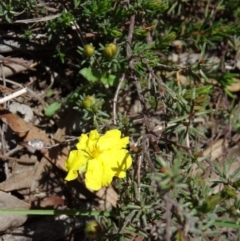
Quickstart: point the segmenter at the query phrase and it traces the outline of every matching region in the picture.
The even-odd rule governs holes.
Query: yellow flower
[[[120,178],[124,178],[126,175],[126,171],[132,164],[132,159],[128,152],[125,148],[129,142],[129,137],[121,138],[121,132],[116,129],[105,132],[107,133],[101,136],[96,130],[91,131],[89,135],[82,134],[77,145],[76,144],[77,149],[70,152],[68,159],[65,164],[66,169],[68,173],[65,180],[69,181],[77,178],[79,173],[85,173],[85,183],[88,188],[94,190],[98,190],[105,186],[110,185],[114,176]]]

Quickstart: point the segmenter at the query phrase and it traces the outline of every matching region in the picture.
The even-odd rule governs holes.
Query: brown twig
[[[6,152],[6,145],[7,147],[4,133],[6,130],[6,124],[4,123],[3,122],[0,128],[1,134],[2,153],[5,154]],[[3,64],[1,61],[0,63],[2,75],[3,86],[6,87],[5,75],[3,69]],[[6,177],[8,178],[9,174],[9,167],[7,162],[4,162],[4,169]],[[6,103],[4,103],[4,108],[6,108]],[[5,97],[5,94],[4,95]]]
[[[26,24],[31,23],[43,22],[52,20],[61,16],[62,14],[63,13],[59,13],[57,14],[44,17],[37,18],[31,19],[17,20],[13,23],[22,23]]]
[[[132,55],[131,45],[132,41],[134,28],[135,22],[135,15],[132,15],[130,19],[130,23],[128,35],[127,40],[126,50],[127,58],[130,59]]]
[[[142,154],[140,155],[139,156],[137,162],[137,176],[138,192],[138,199],[139,201],[141,200],[140,196],[141,198],[141,171],[143,156],[143,154]]]
[[[171,220],[172,219],[171,215],[172,217],[171,213],[172,203],[170,203],[166,197],[169,195],[167,194],[166,193],[164,200],[166,209],[165,216],[166,222],[165,235],[165,239],[166,241],[170,241],[171,233]]]
[[[113,102],[113,122],[115,126],[117,123],[117,103],[119,92],[121,88],[121,86],[125,78],[125,74],[123,74],[120,80],[116,90]]]
[[[16,146],[16,147],[4,154],[6,155],[3,156],[8,157],[12,155],[16,152],[23,149],[23,147],[19,145]]]

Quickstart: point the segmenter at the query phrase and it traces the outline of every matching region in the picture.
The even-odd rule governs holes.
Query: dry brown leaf
[[[240,168],[240,147],[239,145],[235,145],[235,146],[227,150],[227,156],[218,160],[218,163],[221,169],[225,168],[224,167],[224,162],[228,161],[233,158],[234,158],[234,160],[228,171],[228,175],[229,175],[233,174],[236,170]],[[201,176],[207,181],[205,182],[209,185],[213,185],[212,180],[214,180],[219,179],[219,175],[213,170],[212,171],[212,167],[208,166],[205,173]],[[213,193],[216,193],[220,191],[224,188],[224,186],[223,184],[219,184],[214,187]],[[238,191],[238,198],[240,198],[240,194]]]
[[[51,195],[53,196],[48,197],[43,200],[41,200],[39,204],[40,204],[41,207],[48,208],[46,207],[50,208],[54,208],[55,209],[60,206],[64,206],[65,204],[65,200],[62,198],[57,196]]]
[[[126,241],[143,241],[144,239],[144,237],[143,237],[131,232],[130,234],[133,236],[131,238],[127,238]]]
[[[108,209],[110,208],[109,204],[110,204],[114,207],[116,207],[117,199],[118,199],[118,195],[114,189],[113,190],[112,186],[108,186],[110,187],[104,187],[95,193],[96,195],[96,196],[105,201],[104,207],[106,208],[104,209]]]
[[[49,170],[52,169],[52,163],[48,161],[45,157],[43,157],[36,168],[32,181],[29,187],[30,187],[30,191],[33,192],[37,189],[40,184],[41,180],[47,175]]]
[[[26,155],[19,157],[21,158],[17,158],[6,156],[4,156],[0,154],[0,159],[5,160],[11,162],[15,162],[29,164],[33,164],[37,162],[37,160],[32,158],[26,157]]]
[[[229,145],[224,139],[219,139],[219,140],[212,144],[207,148],[206,149],[205,151],[204,149],[203,156],[207,156],[211,155],[210,160],[211,161],[213,161],[220,157]]]
[[[240,79],[237,78],[233,78],[234,82],[234,83],[226,87],[230,92],[236,92],[240,91]],[[178,73],[177,78],[178,83],[182,85],[186,85],[188,82],[188,80],[186,76],[179,74]],[[219,85],[219,84],[216,80],[212,79],[209,79],[209,83],[213,84],[214,85]],[[203,79],[201,79],[201,82],[203,83],[207,82]]]
[[[7,179],[1,183],[0,184],[0,190],[7,191],[5,192],[16,190],[18,190],[30,187],[34,176],[34,170],[26,170],[18,173],[14,173],[10,175],[8,179]]]
[[[186,85],[188,82],[188,80],[186,76],[179,74],[177,74],[177,79],[178,83],[182,85]]]
[[[0,68],[0,76],[3,76],[8,77],[16,74],[29,69],[32,70],[36,70],[33,68],[36,64],[35,63],[34,65],[32,61],[28,61],[21,58],[4,58],[4,57],[0,55],[0,60],[1,60],[3,64],[3,68]]]
[[[228,144],[224,139],[220,139],[214,143],[203,152],[203,156],[210,156],[210,157],[209,161],[212,162],[216,161],[220,167],[221,168],[223,169],[225,161],[229,161],[231,158],[235,158],[229,170],[228,174],[230,175],[234,173],[239,167],[240,169],[240,145],[236,145],[228,149]],[[210,166],[209,162],[205,162],[201,164],[204,169],[204,171],[198,167],[194,169],[193,167],[193,170],[191,174],[192,175],[200,174],[203,179],[205,180],[208,185],[212,185],[213,184],[212,180],[215,180],[219,178],[219,176],[214,170],[214,166]],[[223,185],[219,184],[214,187],[213,192],[213,193],[217,193],[223,189]],[[240,198],[240,193],[238,193],[238,197]]]
[[[41,140],[46,143],[51,143],[52,141],[45,132],[25,121],[20,117],[17,115],[12,113],[0,106],[0,119],[12,129],[19,137],[23,137],[23,142],[27,142],[31,140],[37,139]],[[67,157],[68,151],[67,149],[63,150],[63,148],[59,146],[54,148],[53,148],[48,151],[44,151],[43,155],[47,158],[47,160],[51,162],[56,165],[59,169],[65,170],[64,163]]]
[[[220,139],[215,142],[209,145],[210,146],[203,151],[203,156],[205,157],[209,156],[209,159],[207,159],[211,162],[215,161],[217,158],[221,157],[228,146],[228,144],[224,139]],[[204,170],[207,171],[205,170],[209,167],[209,163],[208,162],[204,162],[200,165],[205,169],[203,170],[196,165],[198,164],[194,164],[192,167],[192,170],[190,174],[190,176],[195,176],[196,174],[203,175],[204,175]]]
[[[6,210],[7,209],[12,210],[16,210],[20,209],[23,210],[27,210],[31,207],[29,205],[24,202],[21,201],[17,198],[7,193],[0,191],[0,205],[2,210]],[[0,217],[0,230],[1,232],[6,230],[10,228],[13,228],[21,226],[27,219],[27,215],[23,215],[5,214],[1,214]]]
[[[227,86],[227,89],[232,92],[236,92],[240,91],[240,79],[234,78],[233,77],[234,83],[229,86]]]

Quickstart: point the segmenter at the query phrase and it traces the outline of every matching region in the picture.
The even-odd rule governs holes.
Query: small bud
[[[237,196],[237,195],[236,191],[227,187],[223,187],[225,188],[221,191],[221,196],[224,198],[236,198]]]
[[[85,45],[84,47],[83,54],[87,57],[91,57],[94,53],[94,47],[93,46],[89,44],[90,45]]]
[[[109,43],[111,44],[106,44],[108,45],[106,46],[111,48],[114,55],[116,54],[117,50],[117,45],[113,43]]]
[[[90,239],[94,239],[98,237],[101,232],[101,228],[98,222],[97,222],[93,220],[94,221],[89,221],[86,226],[85,229],[85,233],[86,237]]]
[[[94,106],[94,105],[96,101],[96,99],[92,96],[87,96],[83,101],[83,106],[87,109],[88,109]]]
[[[105,56],[105,57],[112,58],[114,55],[113,51],[111,47],[106,46],[103,51],[103,52]]]
[[[207,213],[213,211],[215,209],[216,205],[220,204],[223,199],[221,193],[218,193],[211,196],[208,196],[205,200],[200,208],[200,211],[203,213]]]
[[[168,34],[164,36],[164,40],[167,42],[171,42],[175,40],[176,38],[176,33],[175,32],[172,32],[168,33]]]
[[[103,51],[104,55],[108,58],[110,58],[114,57],[115,53],[116,55],[117,49],[117,45],[113,43],[109,43],[111,44],[107,44]]]

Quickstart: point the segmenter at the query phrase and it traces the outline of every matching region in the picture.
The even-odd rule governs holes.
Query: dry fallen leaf
[[[234,78],[233,77],[234,83],[228,86],[227,87],[228,90],[232,92],[236,92],[240,91],[240,79]]]
[[[30,187],[34,176],[34,171],[32,170],[25,170],[23,171],[18,173],[14,173],[9,176],[9,178],[4,181],[0,183],[0,189],[7,192],[9,191],[18,190]]]
[[[0,70],[0,76],[3,76],[8,77],[16,74],[29,69],[32,70],[36,70],[33,68],[35,65],[32,61],[28,61],[21,58],[11,58],[9,57],[5,58],[1,55],[0,54],[0,59],[3,64],[3,68],[1,69]]]
[[[0,205],[2,210],[10,209],[11,210],[16,210],[20,209],[23,210],[27,210],[31,207],[29,205],[15,197],[7,193],[0,191]],[[27,219],[27,215],[23,215],[5,214],[1,214],[0,217],[0,230],[1,232],[6,230],[10,228],[13,228],[21,226]]]
[[[47,197],[43,200],[41,200],[39,204],[40,204],[41,207],[48,208],[53,208],[55,209],[60,206],[64,206],[65,204],[65,200],[61,197],[56,196],[52,195],[52,196]]]
[[[43,131],[35,126],[32,125],[32,124],[25,121],[20,117],[18,115],[14,114],[0,106],[0,119],[12,129],[18,136],[23,138],[23,142],[27,142],[31,140],[33,140],[37,138],[41,140],[46,143],[52,143],[52,141],[48,136],[45,131]],[[43,154],[48,160],[54,164],[59,168],[63,170],[65,170],[64,163],[66,159],[68,152],[68,150],[61,150],[64,148],[58,146],[58,147],[54,148],[49,151],[45,151]],[[54,151],[55,153],[52,152]]]

